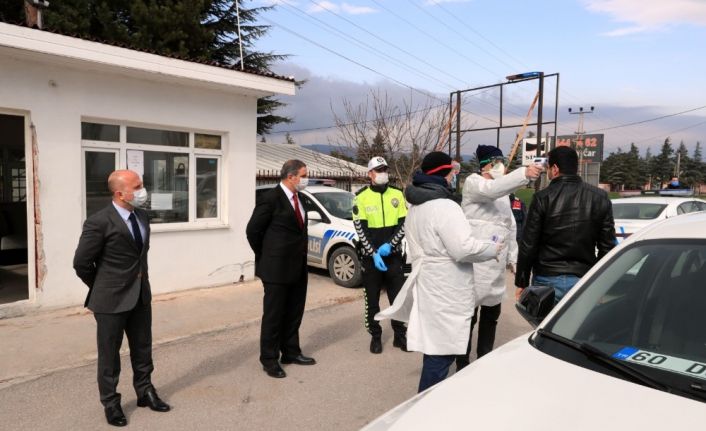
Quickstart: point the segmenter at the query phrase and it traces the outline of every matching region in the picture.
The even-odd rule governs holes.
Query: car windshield
[[[645,220],[657,218],[667,206],[666,204],[650,203],[613,203],[612,207],[613,209],[613,215],[614,219],[626,219]]]
[[[352,211],[354,194],[346,192],[321,192],[319,193],[313,193],[314,196],[319,202],[332,216],[343,219],[352,220]]]
[[[687,388],[706,387],[706,263],[706,241],[686,239],[642,241],[629,246],[617,255],[586,283],[577,292],[544,329],[580,345],[588,345],[625,364],[639,368],[664,384]]]

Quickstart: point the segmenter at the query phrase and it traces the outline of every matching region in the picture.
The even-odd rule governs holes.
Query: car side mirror
[[[554,307],[555,303],[555,295],[554,288],[550,286],[529,286],[523,290],[519,300],[516,304],[516,308],[521,315],[534,327],[538,326]]]
[[[308,211],[307,213],[307,217],[308,221],[313,222],[322,222],[322,218],[320,214],[316,211]]]

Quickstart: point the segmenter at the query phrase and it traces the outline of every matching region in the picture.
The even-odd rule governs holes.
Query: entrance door
[[[25,118],[21,116],[0,114],[0,304],[29,299],[28,265],[27,204],[27,183],[25,153]]]

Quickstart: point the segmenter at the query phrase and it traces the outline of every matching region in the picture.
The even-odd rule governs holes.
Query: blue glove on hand
[[[384,244],[378,248],[378,251],[379,255],[385,257],[390,255],[392,250],[392,247],[390,243],[386,243]]]
[[[383,272],[387,271],[387,268],[382,258],[379,253],[375,252],[373,255],[374,264],[377,270]]]

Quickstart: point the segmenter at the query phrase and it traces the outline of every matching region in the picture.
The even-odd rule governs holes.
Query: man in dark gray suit
[[[133,372],[133,385],[138,396],[137,405],[161,412],[169,411],[170,407],[159,398],[151,382],[151,374],[153,370],[151,323],[151,292],[148,274],[148,255],[150,236],[149,220],[146,211],[138,208],[146,202],[147,193],[138,174],[128,170],[118,170],[109,175],[108,183],[113,199],[111,204],[89,217],[84,223],[83,230],[74,258],[73,266],[78,276],[90,289],[84,305],[93,312],[97,325],[98,381],[100,396],[108,423],[115,426],[125,426],[127,421],[120,405],[121,396],[117,391],[120,369],[120,349],[124,333],[127,335]]]
[[[279,364],[315,365],[316,361],[312,358],[302,355],[299,340],[299,329],[304,313],[307,288],[307,251],[308,237],[306,213],[298,193],[305,188],[308,182],[307,166],[300,160],[288,160],[282,167],[280,184],[267,192],[258,201],[246,229],[247,239],[255,254],[256,266],[256,275],[262,280],[264,288],[263,311],[260,344],[260,360],[266,373],[273,378],[282,378],[287,376]]]

